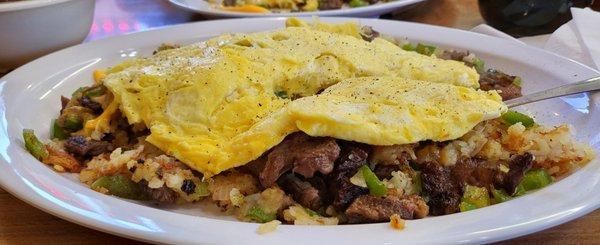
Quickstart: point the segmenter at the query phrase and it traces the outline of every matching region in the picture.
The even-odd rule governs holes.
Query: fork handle
[[[595,77],[586,80],[561,86],[538,92],[520,97],[513,99],[505,101],[505,103],[509,108],[519,106],[525,104],[547,99],[569,95],[580,93],[600,90],[600,77]]]

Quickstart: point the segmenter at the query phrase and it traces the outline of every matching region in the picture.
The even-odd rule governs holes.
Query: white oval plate
[[[596,209],[600,203],[600,161],[595,160],[572,175],[544,189],[514,200],[469,212],[409,221],[403,231],[392,230],[388,224],[370,224],[317,227],[281,225],[276,232],[264,235],[256,235],[257,224],[238,222],[217,213],[204,211],[193,205],[161,209],[97,193],[77,181],[74,176],[58,174],[32,157],[24,149],[21,133],[23,128],[32,128],[43,138],[47,138],[51,118],[56,117],[60,107],[60,95],[68,95],[79,86],[91,83],[92,70],[113,65],[131,57],[148,55],[162,42],[190,43],[227,32],[251,32],[281,28],[284,24],[284,18],[222,20],[188,24],[101,40],[76,46],[45,56],[17,69],[0,80],[0,185],[15,196],[49,213],[85,226],[126,237],[152,242],[171,243],[220,243],[303,244],[314,243],[341,244],[424,243],[481,243],[502,240],[534,232],[569,221]],[[335,22],[353,20],[372,26],[380,32],[447,47],[471,50],[487,61],[488,65],[523,77],[525,94],[531,92],[598,75],[593,69],[542,50],[500,39],[464,31],[411,23],[370,19],[323,18],[322,21]],[[597,152],[600,147],[600,135],[597,130],[600,120],[600,111],[593,96],[582,94],[566,98],[550,100],[519,108],[536,116],[537,120],[545,124],[569,123],[575,125],[577,138],[590,144]]]
[[[281,13],[250,13],[227,11],[216,8],[205,0],[168,0],[173,4],[184,9],[210,16],[215,17],[233,18],[234,17],[285,17],[316,16],[337,16],[360,17],[377,17],[383,14],[398,10],[416,3],[424,1],[425,0],[397,0],[385,3],[381,3],[363,7],[353,8],[345,8],[334,10],[313,11],[305,12]]]

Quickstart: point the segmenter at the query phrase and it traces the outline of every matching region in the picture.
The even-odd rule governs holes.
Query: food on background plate
[[[77,89],[69,98],[61,97],[62,109],[52,125],[52,141],[44,143],[30,130],[24,130],[25,147],[34,156],[58,171],[79,173],[79,179],[96,191],[125,198],[166,204],[190,202],[212,202],[241,220],[262,223],[261,232],[271,231],[281,222],[293,224],[316,225],[386,222],[392,220],[392,226],[401,229],[404,220],[469,211],[509,200],[546,186],[578,169],[593,158],[594,151],[571,137],[568,126],[544,127],[529,116],[507,108],[503,100],[521,96],[521,78],[486,68],[484,62],[467,51],[444,50],[427,44],[412,44],[403,39],[394,39],[353,23],[329,24],[320,22],[308,23],[291,18],[284,29],[258,33],[228,34],[187,46],[162,45],[152,56],[129,60],[103,71],[94,72],[94,84]]]
[[[278,13],[301,12],[306,12],[324,10],[332,10],[346,8],[354,8],[361,7],[388,2],[394,0],[333,0],[208,0],[208,2],[220,9],[230,11],[252,13]]]

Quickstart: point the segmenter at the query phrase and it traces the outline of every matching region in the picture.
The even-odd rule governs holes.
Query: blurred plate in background
[[[413,4],[425,1],[426,0],[397,0],[384,3],[380,3],[364,7],[350,8],[345,8],[333,10],[299,12],[279,13],[252,13],[228,11],[219,9],[205,0],[168,0],[173,4],[182,8],[209,16],[214,17],[232,18],[233,17],[279,17],[302,16],[336,16],[359,17],[379,17],[380,15],[404,8]]]

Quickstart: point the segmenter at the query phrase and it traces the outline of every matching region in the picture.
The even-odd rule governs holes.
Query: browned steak
[[[503,187],[507,193],[511,194],[511,195],[515,193],[517,187],[522,180],[526,172],[532,168],[534,158],[532,154],[527,152],[521,155],[517,155],[512,157],[509,165],[509,170],[504,177],[502,182],[501,187]]]
[[[368,189],[363,187],[357,186],[351,183],[349,179],[355,174],[361,166],[365,165],[368,157],[368,153],[359,147],[350,145],[345,147],[343,152],[337,160],[335,169],[331,176],[329,183],[330,191],[333,197],[333,206],[338,210],[344,210],[360,195],[368,194]]]
[[[66,151],[73,154],[77,157],[83,158],[96,156],[103,153],[110,151],[112,147],[109,142],[95,140],[89,139],[89,140],[82,136],[72,136],[67,139],[64,145]]]
[[[510,194],[514,194],[517,186],[522,180],[524,175],[533,165],[533,156],[529,153],[523,153],[525,154],[513,156],[509,164],[509,171],[505,173],[499,170],[497,162],[488,162],[484,159],[474,158],[461,159],[453,166],[443,167],[436,163],[429,163],[422,165],[422,186],[425,195],[429,196],[429,204],[432,215],[442,215],[457,212],[465,185],[469,185],[487,188],[489,191],[493,188],[501,188]]]
[[[357,198],[348,208],[345,212],[349,223],[365,223],[384,222],[389,221],[392,214],[398,214],[403,219],[412,219],[426,217],[429,211],[429,208],[423,199],[419,196],[413,195],[402,197],[392,196],[380,197],[376,197],[368,195],[364,195]]]
[[[61,96],[61,108],[60,112],[62,115],[62,111],[66,108],[67,105],[70,101],[70,99],[64,96]]]
[[[392,178],[392,172],[399,171],[403,168],[402,167],[401,165],[377,165],[374,170],[375,175],[381,180],[385,179],[389,179]]]
[[[491,69],[481,74],[479,82],[480,84],[480,88],[485,91],[494,90],[500,90],[501,92],[500,94],[503,100],[507,100],[515,98],[522,96],[521,91],[521,87],[513,83],[516,77]]]
[[[103,112],[103,109],[101,104],[92,100],[90,97],[86,96],[81,96],[78,101],[82,106],[92,110],[95,114],[99,114]]]
[[[441,215],[454,213],[458,211],[461,197],[463,192],[461,186],[456,183],[449,168],[443,167],[435,163],[428,163],[423,165],[422,166],[422,183],[423,193],[429,197],[428,204],[430,208],[430,213],[433,215]]]
[[[459,160],[455,165],[450,168],[452,176],[455,181],[458,185],[462,187],[466,184],[474,186],[490,188],[501,178],[500,173],[497,169],[497,164],[488,164],[485,159],[477,158],[465,158]]]
[[[324,193],[320,193],[320,191],[307,181],[302,180],[292,174],[286,174],[281,177],[278,182],[280,186],[286,193],[291,194],[293,199],[300,204],[305,207],[314,210],[319,210],[324,204],[321,196],[327,195]]]
[[[259,177],[261,184],[265,187],[269,187],[273,185],[282,174],[291,169],[295,173],[297,173],[307,178],[312,178],[316,171],[324,174],[328,174],[334,169],[334,162],[338,157],[340,152],[340,148],[333,138],[325,137],[311,137],[302,132],[298,132],[290,135],[284,139],[284,141],[274,147],[267,157],[266,163]]]
[[[464,62],[464,58],[469,55],[469,52],[465,51],[451,50],[444,50],[438,57],[438,58],[446,60],[453,60],[457,61]],[[474,65],[473,64],[466,62],[465,63],[465,64],[472,67]]]
[[[343,1],[341,0],[319,0],[319,7],[318,5],[319,10],[323,10],[340,9],[343,5]]]
[[[360,34],[363,39],[364,40],[370,42],[374,40],[376,38],[380,36],[380,33],[374,30],[372,27],[368,26],[363,26],[361,29],[361,30]],[[374,0],[376,1],[378,0]],[[373,4],[372,2],[371,4]]]
[[[152,200],[157,202],[160,204],[174,204],[178,197],[178,194],[174,191],[165,186],[163,186],[159,188],[152,188],[148,187],[148,182],[144,180],[143,180],[138,183],[141,187],[142,192]]]

